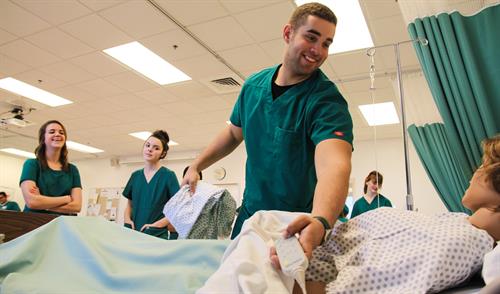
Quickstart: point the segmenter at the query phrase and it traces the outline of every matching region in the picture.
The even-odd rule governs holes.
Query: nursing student
[[[127,206],[125,210],[124,220],[125,226],[135,230],[143,232],[150,235],[165,239],[177,239],[177,234],[175,230],[168,220],[163,214],[163,209],[168,200],[179,190],[179,184],[175,173],[167,168],[161,165],[161,160],[165,158],[169,149],[169,135],[164,130],[157,130],[146,140],[143,146],[143,156],[145,163],[145,167],[133,172],[122,194],[128,199]]]
[[[389,199],[388,199],[378,192],[382,188],[383,180],[383,176],[377,171],[371,171],[365,179],[364,186],[364,195],[355,202],[351,216],[353,218],[361,214],[374,209],[381,207],[392,207],[392,204]]]
[[[189,184],[193,193],[196,188],[198,173],[232,152],[244,141],[247,155],[245,189],[242,204],[231,235],[234,239],[240,232],[243,222],[259,210],[277,210],[297,212],[310,212],[311,216],[296,218],[289,227],[300,231],[300,241],[306,254],[310,256],[312,249],[319,245],[325,233],[335,222],[345,203],[351,166],[352,142],[352,122],[347,103],[332,81],[319,68],[328,57],[328,49],[333,41],[337,20],[335,14],[327,7],[318,3],[309,3],[300,6],[294,11],[288,23],[283,26],[284,55],[281,63],[254,74],[245,81],[230,118],[231,124],[225,128],[191,165],[183,180],[183,184]]]
[[[68,153],[66,144],[67,136],[66,130],[62,123],[56,120],[49,120],[40,127],[38,137],[38,145],[35,150],[36,159],[27,159],[23,166],[22,172],[20,180],[20,185],[25,202],[24,212],[29,212],[46,213],[68,215],[75,215],[81,210],[82,198],[82,188],[79,171],[76,166],[68,162]]]

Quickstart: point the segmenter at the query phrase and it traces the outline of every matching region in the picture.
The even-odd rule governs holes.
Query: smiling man
[[[352,122],[346,102],[336,87],[319,68],[328,57],[328,49],[333,40],[337,19],[333,12],[325,6],[317,3],[309,3],[297,8],[283,30],[285,50],[282,64],[266,69],[249,77],[243,86],[230,118],[231,122],[191,165],[182,183],[189,184],[194,192],[199,172],[229,154],[244,140],[247,153],[245,189],[241,208],[233,230],[232,238],[238,235],[245,220],[259,210],[280,210],[298,212],[312,212],[311,216],[297,218],[287,227],[288,234],[300,233],[300,242],[308,257],[314,248],[320,244],[327,231],[333,224],[343,208],[348,189],[348,183],[351,167],[352,139]]]

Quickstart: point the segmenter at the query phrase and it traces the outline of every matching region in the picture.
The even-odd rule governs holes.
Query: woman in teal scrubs
[[[75,215],[81,210],[82,196],[82,189],[79,172],[75,165],[69,163],[67,156],[68,153],[66,145],[67,133],[63,125],[59,121],[51,120],[42,125],[39,131],[39,145],[35,148],[36,159],[29,159],[24,163],[20,180],[20,185],[24,199],[26,204],[24,210],[26,212],[51,213],[56,214]]]
[[[143,148],[143,157],[145,161],[145,166],[132,174],[122,194],[128,199],[127,206],[125,210],[124,222],[126,227],[165,239],[177,239],[177,234],[167,219],[163,214],[163,209],[168,200],[179,190],[179,184],[176,176],[174,172],[162,166],[160,160],[166,157],[168,149],[169,137],[166,131],[160,130],[156,130],[145,142]]]
[[[392,207],[392,204],[389,199],[378,193],[382,187],[383,179],[383,175],[376,171],[371,171],[365,179],[364,188],[364,195],[359,199],[355,202],[351,216],[353,218],[365,212],[381,207]]]

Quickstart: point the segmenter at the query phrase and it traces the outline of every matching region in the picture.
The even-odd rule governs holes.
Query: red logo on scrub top
[[[340,131],[334,131],[333,133],[338,136],[343,137],[344,135],[344,133]]]

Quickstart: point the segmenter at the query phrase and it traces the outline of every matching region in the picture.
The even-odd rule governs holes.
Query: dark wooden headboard
[[[6,242],[16,238],[45,224],[49,222],[60,215],[51,214],[23,212],[7,211],[0,211],[0,233],[5,235],[5,239],[2,241]]]

